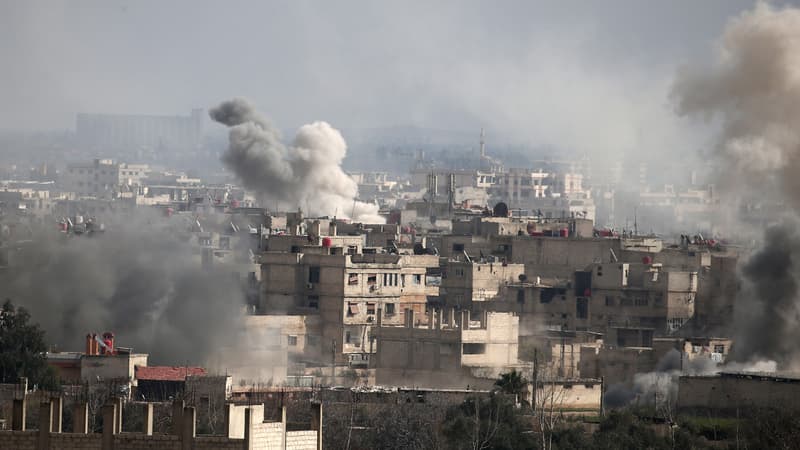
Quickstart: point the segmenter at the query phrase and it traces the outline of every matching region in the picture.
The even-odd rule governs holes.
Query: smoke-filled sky
[[[644,147],[660,153],[705,145],[702,128],[674,116],[667,94],[677,66],[687,61],[708,58],[726,19],[752,6],[752,2],[738,0],[654,2],[625,1],[607,2],[446,1],[440,2],[256,2],[74,0],[46,2],[0,1],[0,60],[3,68],[0,86],[0,130],[72,128],[76,111],[186,114],[193,107],[208,107],[233,96],[248,97],[286,130],[321,119],[341,129],[407,125],[474,131],[485,125],[496,139],[586,152],[629,151]]]

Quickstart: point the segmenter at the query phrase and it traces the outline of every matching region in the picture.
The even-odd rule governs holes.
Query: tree
[[[8,298],[0,311],[0,382],[7,383],[16,383],[20,377],[27,377],[30,383],[44,389],[54,390],[58,389],[58,383],[53,369],[47,364],[45,354],[47,349],[44,339],[44,333],[37,324],[30,323],[30,314],[22,307],[16,308]]]
[[[495,382],[495,386],[505,393],[517,396],[517,401],[524,401],[524,395],[523,395],[527,382],[521,373],[514,370],[510,372],[501,374],[501,378]]]
[[[523,419],[519,411],[512,402],[502,395],[491,394],[488,398],[479,396],[468,397],[462,404],[450,407],[445,415],[444,421],[442,425],[442,434],[450,448],[478,450],[489,449],[502,449],[535,448],[536,444],[531,433],[530,424]]]

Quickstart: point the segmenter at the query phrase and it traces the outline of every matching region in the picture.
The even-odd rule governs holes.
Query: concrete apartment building
[[[202,143],[203,135],[203,125],[206,117],[203,109],[193,109],[188,116],[131,115],[117,114],[78,114],[76,118],[76,137],[81,144],[87,146],[91,149],[132,150],[138,150],[144,147],[154,149],[163,147],[183,150],[196,148]]]
[[[504,296],[504,292],[508,285],[519,283],[520,276],[524,277],[524,266],[520,264],[508,264],[499,262],[467,261],[451,260],[443,263],[439,303],[445,307],[460,309],[471,309],[473,302],[490,301]]]
[[[393,326],[383,323],[374,331],[377,338],[377,351],[371,365],[376,369],[376,383],[394,385],[423,384],[427,387],[446,388],[463,388],[467,386],[480,389],[491,386],[500,373],[507,372],[518,367],[518,335],[519,319],[514,314],[486,312],[473,321],[469,311],[460,311],[457,315],[453,309],[429,311],[426,325],[421,325],[414,310],[406,309],[403,326]]]
[[[424,317],[429,297],[438,297],[441,278],[438,274],[439,261],[436,255],[404,255],[383,253],[355,254],[267,253],[261,254],[261,268],[263,289],[258,311],[268,314],[319,314],[323,349],[335,348],[335,362],[366,366],[375,348],[371,333],[378,320],[378,310],[382,311],[381,319],[386,323],[403,323],[401,311],[411,309]]]
[[[149,165],[118,163],[109,159],[96,159],[89,163],[72,164],[68,166],[64,174],[63,189],[69,192],[73,192],[79,197],[115,198],[118,193],[136,186],[142,186],[149,172]]]

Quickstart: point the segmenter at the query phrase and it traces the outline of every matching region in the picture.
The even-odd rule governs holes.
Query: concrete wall
[[[719,414],[736,414],[737,407],[742,412],[746,410],[750,411],[754,408],[778,408],[796,411],[800,406],[795,400],[800,394],[800,380],[754,375],[737,375],[723,374],[718,376],[684,376],[679,379],[677,407],[681,411],[707,411]]]

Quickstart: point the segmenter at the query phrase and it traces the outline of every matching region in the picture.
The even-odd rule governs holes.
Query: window
[[[347,253],[349,255],[356,255],[358,251],[358,250],[357,246],[348,246]]]
[[[288,338],[288,345],[291,346],[297,346],[297,336],[295,335],[289,335]]]
[[[725,349],[724,345],[714,345],[714,353],[718,353],[723,354],[725,353]]]
[[[377,275],[375,274],[368,274],[367,283],[368,285],[373,286],[377,284]]]
[[[413,277],[413,284],[416,285],[420,285],[422,282],[422,275],[420,274],[414,274]]]
[[[375,313],[375,303],[367,303],[367,314],[370,315],[374,315]]]
[[[453,252],[463,252],[465,248],[464,244],[462,243],[454,243],[452,246]]]
[[[349,273],[348,276],[348,285],[352,286],[360,284],[359,283],[359,274],[357,273]]]
[[[385,313],[387,316],[396,314],[395,313],[395,304],[393,303],[386,303],[385,306]]]
[[[658,292],[654,294],[654,303],[656,306],[660,306],[663,305],[663,293],[659,292]]]
[[[606,296],[605,299],[605,305],[608,306],[614,306],[614,297],[612,296]]]
[[[517,289],[517,302],[521,304],[525,302],[525,293],[523,289],[519,289],[518,291]]]
[[[384,273],[383,276],[383,285],[386,286],[397,286],[398,284],[398,274]]]
[[[462,346],[462,353],[466,355],[467,354],[484,354],[486,349],[485,348],[485,344],[479,343],[463,343]]]
[[[647,296],[641,295],[643,296],[636,296],[634,300],[635,306],[648,306],[648,300]]]
[[[315,296],[308,296],[307,299],[307,304],[309,308],[318,309],[319,307],[319,296],[313,295]]]
[[[230,249],[230,238],[226,236],[219,238],[219,248],[224,249]]]
[[[311,266],[313,267],[309,267],[309,271],[308,282],[311,283],[319,283],[320,281],[320,267],[318,266]]]
[[[319,344],[320,339],[318,336],[312,335],[307,335],[305,340],[306,342],[306,347],[311,347],[320,345]]]
[[[352,316],[358,314],[359,311],[357,303],[348,303],[348,309],[347,314],[348,316]]]
[[[588,299],[584,297],[578,297],[576,304],[576,319],[588,319]]]
[[[345,343],[350,344],[351,342],[351,333],[350,331],[346,331],[345,334],[345,340],[344,338]]]

